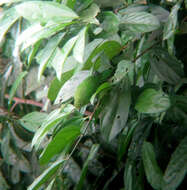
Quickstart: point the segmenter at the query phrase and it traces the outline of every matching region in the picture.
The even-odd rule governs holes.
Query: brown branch
[[[157,42],[148,48],[143,51],[142,50],[142,54],[141,52],[138,56],[136,56],[132,62],[135,62],[146,53],[152,49],[152,48],[160,43],[160,41]]]
[[[15,97],[14,96],[13,101],[15,101],[15,104],[12,106],[11,111],[13,111],[13,109],[14,109],[16,105],[21,104],[27,104],[35,106],[42,108],[43,106],[43,104],[39,102],[33,100],[18,98],[19,97]],[[5,98],[8,99],[9,99],[10,96],[7,94],[5,94]]]

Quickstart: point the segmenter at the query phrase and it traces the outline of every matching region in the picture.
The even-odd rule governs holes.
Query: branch
[[[42,109],[43,105],[43,104],[39,102],[33,100],[18,98],[19,97],[15,97],[14,96],[13,101],[15,101],[15,104],[12,106],[11,111],[13,111],[13,109],[14,109],[16,105],[21,104],[26,104],[33,105],[39,107],[41,107]],[[5,94],[5,98],[8,99],[9,99],[9,95],[7,94]]]

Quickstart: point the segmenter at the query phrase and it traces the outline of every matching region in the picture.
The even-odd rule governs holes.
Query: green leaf
[[[3,38],[12,25],[18,20],[19,16],[19,14],[18,16],[15,10],[15,8],[11,8],[3,12],[2,18],[1,16],[0,19],[0,42],[1,42]]]
[[[87,78],[90,74],[90,72],[88,71],[81,71],[73,75],[73,77],[64,84],[60,90],[54,103],[54,104],[58,104],[66,101],[73,97],[75,93],[76,89],[83,80]]]
[[[54,178],[47,187],[46,190],[52,190],[55,180]]]
[[[61,33],[57,35],[56,35],[49,40],[45,47],[41,50],[39,52],[36,57],[37,62],[40,64],[39,70],[38,73],[38,80],[40,80],[43,73],[51,57],[54,53],[58,45],[62,39],[64,37],[65,33]]]
[[[77,0],[67,0],[66,2],[66,6],[70,7],[68,8],[74,9],[74,7],[76,3]]]
[[[93,144],[95,145],[92,145],[90,152],[88,156],[88,157],[84,163],[81,174],[80,179],[78,183],[75,188],[75,190],[81,190],[83,189],[84,181],[86,177],[87,172],[89,163],[92,159],[93,161],[93,159],[97,153],[99,148],[99,145],[97,144]]]
[[[98,54],[103,53],[107,56],[107,58],[111,59],[115,56],[118,55],[121,50],[121,46],[119,42],[115,41],[105,40],[97,39],[95,40],[86,46],[86,49],[84,63],[83,69],[90,69],[93,65],[94,59]]]
[[[82,11],[80,17],[83,21],[84,22],[96,24],[99,24],[98,20],[95,18],[100,11],[100,9],[97,4],[94,3],[90,5],[86,10]]]
[[[3,176],[2,172],[0,170],[0,189],[6,190],[10,189],[10,188],[5,179]]]
[[[169,16],[168,21],[165,25],[164,28],[163,36],[163,40],[169,39],[171,36],[175,34],[177,28],[178,20],[177,22],[178,18],[178,12],[180,8],[183,1],[184,0],[179,0],[178,2],[172,9]]]
[[[113,12],[109,11],[105,11],[104,13],[103,11],[104,22],[103,20],[102,27],[104,31],[109,33],[112,34],[116,34],[114,33],[118,32],[119,27],[119,23],[120,23],[118,18]]]
[[[52,177],[57,171],[61,165],[64,161],[65,160],[59,160],[55,162],[48,168],[38,177],[34,180],[34,182],[26,189],[29,190],[36,190],[43,184],[48,180],[52,178]]]
[[[48,114],[41,112],[32,112],[30,113],[25,115],[20,119],[19,120],[24,128],[25,128],[29,131],[33,132],[37,132],[36,131],[39,127],[45,120],[47,118]]]
[[[58,154],[64,150],[67,146],[68,145],[72,143],[80,134],[80,132],[81,126],[68,125],[61,129],[55,136],[44,150],[40,156],[40,163],[43,164],[47,164],[50,160],[51,158],[57,154]]]
[[[23,78],[27,75],[27,71],[23,71],[25,72],[21,72],[14,82],[11,88],[9,95],[9,105],[11,105],[13,98],[17,90],[17,89],[22,81]]]
[[[52,63],[51,63],[54,68],[56,72],[57,76],[58,79],[61,80],[61,78],[63,71],[64,64],[67,58],[74,46],[78,38],[78,36],[74,36],[76,37],[73,37],[66,42],[62,49],[57,48],[55,52],[55,53]]]
[[[128,78],[126,78],[113,88],[108,96],[109,96],[106,102],[105,101],[105,106],[102,112],[101,119],[101,131],[103,136],[105,140],[110,141],[116,137],[121,131],[124,128],[128,118],[129,109],[131,104],[131,92],[129,83]]]
[[[62,4],[57,3],[53,2],[43,1],[29,1],[20,4],[15,7],[16,10],[19,15],[30,21],[35,22],[48,23],[46,22],[61,23],[70,22],[74,19],[78,18],[78,16],[74,11]],[[46,11],[47,9],[47,13]]]
[[[20,36],[17,38],[16,42],[16,46],[20,46],[22,44],[21,52],[27,48],[32,45],[33,45],[40,40],[47,38],[48,38],[53,35],[62,30],[71,23],[63,24],[53,24],[42,26],[38,23],[32,25],[22,32]]]
[[[74,71],[73,70],[69,70],[71,71],[68,71],[62,74],[61,79],[61,81],[59,81],[57,77],[54,78],[51,83],[48,91],[48,95],[47,95],[50,100],[50,101],[54,101],[56,99],[59,92],[62,87],[65,83],[67,81],[73,76]]]
[[[85,27],[79,32],[78,37],[78,38],[73,49],[73,55],[76,60],[80,63],[83,63],[83,59],[84,55],[86,35],[87,27]]]
[[[46,122],[43,122],[42,126],[38,129],[34,136],[33,140],[32,141],[32,146],[35,146],[36,148],[37,149],[44,138],[52,127],[53,127],[58,123],[65,117],[71,113],[74,108],[72,105],[67,105],[63,110],[59,108],[60,109],[57,109],[50,113],[45,121]]]
[[[186,175],[187,171],[187,135],[180,143],[172,155],[168,165],[165,172],[164,177],[164,182],[162,186],[162,190],[175,190],[180,184]]]
[[[138,112],[143,113],[147,113],[151,114],[154,113],[158,113],[166,111],[170,106],[170,101],[169,97],[165,93],[157,91],[154,89],[149,88],[149,89],[144,90],[139,96],[136,103],[135,108]]]
[[[157,163],[155,154],[154,149],[154,148],[151,143],[145,141],[142,147],[142,156],[146,177],[148,181],[154,189],[159,190],[161,189],[162,182],[163,178],[163,174]]]
[[[160,23],[158,19],[153,15],[149,13],[145,12],[132,12],[134,13],[129,13],[122,17],[121,20],[121,24],[124,25],[125,25],[125,27],[134,32],[142,32],[140,33],[150,32],[155,30],[159,28],[160,27]]]
[[[127,151],[127,149],[132,138],[133,133],[135,128],[137,124],[137,122],[136,122],[131,125],[130,126],[126,126],[122,133],[122,134],[119,140],[119,144],[118,155],[118,160],[121,160],[124,155]]]
[[[162,49],[155,48],[152,52],[150,58],[151,66],[153,70],[160,79],[169,83],[170,84],[174,84],[176,85],[184,75],[183,72],[182,63],[175,57],[168,54],[168,52]]]

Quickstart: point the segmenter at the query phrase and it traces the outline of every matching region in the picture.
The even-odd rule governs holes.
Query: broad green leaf
[[[131,5],[130,5],[123,9],[119,10],[119,12],[122,16],[123,15],[136,12],[141,12],[145,11],[150,7],[143,5],[137,4],[133,4]]]
[[[85,27],[79,32],[78,37],[78,38],[73,49],[73,55],[76,60],[80,63],[83,63],[83,59],[84,55],[85,45],[86,35],[87,27]]]
[[[14,82],[11,88],[9,95],[9,105],[11,105],[13,98],[17,90],[17,89],[22,81],[22,80],[27,74],[27,72],[25,71],[23,72],[21,72]]]
[[[119,42],[115,41],[106,40],[106,41],[98,39],[92,42],[93,43],[88,44],[88,50],[86,46],[86,50],[85,55],[84,63],[85,61],[83,69],[90,69],[93,65],[94,59],[98,57],[96,56],[100,54],[100,53],[104,53],[109,59],[109,60],[113,58],[114,56],[118,55],[121,50],[121,46]],[[94,46],[94,47],[92,46],[93,44]]]
[[[116,137],[121,131],[125,126],[126,122],[128,118],[129,109],[131,104],[131,93],[129,81],[127,79],[129,78],[126,78],[122,81],[112,89],[106,102],[105,101],[105,106],[102,112],[101,119],[101,129],[102,135],[105,140],[110,141]]]
[[[69,126],[66,126],[59,131],[47,146],[42,153],[40,157],[40,163],[43,164],[47,164],[51,159],[51,158],[57,154],[61,153],[66,147],[68,145],[72,143],[80,134],[80,132],[81,126],[67,125]]]
[[[32,142],[32,146],[35,146],[36,148],[37,149],[41,143],[44,138],[52,127],[53,127],[58,123],[61,121],[62,121],[62,119],[68,115],[73,111],[74,107],[71,105],[67,105],[63,110],[59,108],[60,109],[57,109],[50,113],[45,121],[46,122],[43,122],[41,127],[39,128],[35,134],[33,139]]]
[[[127,149],[129,145],[130,141],[132,138],[133,133],[135,128],[137,124],[137,122],[136,122],[131,125],[130,126],[126,126],[122,133],[120,138],[119,141],[118,157],[118,160],[121,160],[124,155],[127,151]]]
[[[168,165],[164,174],[164,181],[162,186],[162,190],[176,190],[177,188],[185,177],[187,172],[187,137],[185,137],[180,143],[172,155]]]
[[[37,132],[36,131],[43,122],[44,122],[48,115],[47,113],[39,112],[32,112],[28,114],[27,114],[20,119],[19,120],[24,128],[25,128],[29,131],[33,132]]]
[[[132,83],[134,75],[134,65],[131,61],[127,60],[123,60],[119,62],[117,66],[117,68],[114,75],[114,80],[118,82],[119,81],[123,79],[124,77],[128,75],[131,82]]]
[[[184,75],[183,73],[182,64],[177,58],[168,54],[165,50],[156,48],[152,52],[152,56],[150,56],[150,58],[151,66],[153,70],[160,79],[169,83],[170,84],[177,84]]]
[[[113,86],[108,82],[104,82],[106,83],[101,84],[97,89],[95,93],[93,94],[90,100],[91,103],[94,104],[95,97],[101,93],[103,91],[107,89],[109,89]]]
[[[157,163],[156,158],[155,151],[154,153],[154,148],[151,143],[145,141],[142,147],[142,156],[146,177],[148,181],[154,189],[159,190],[161,189],[162,182],[163,178],[163,174]]]
[[[88,71],[81,71],[73,75],[73,77],[64,84],[60,90],[54,103],[54,104],[58,104],[62,102],[64,102],[68,100],[74,96],[76,89],[80,83],[90,75],[90,72]]]
[[[135,12],[124,15],[121,19],[121,23],[123,26],[124,24],[126,28],[134,32],[142,32],[140,33],[150,32],[155,30],[159,28],[160,27],[160,23],[158,19],[153,15],[149,13],[145,12]]]
[[[100,11],[100,9],[97,4],[94,3],[90,5],[86,10],[82,11],[80,17],[83,21],[84,22],[96,24],[99,24],[99,21],[95,18]]]
[[[172,9],[169,16],[168,21],[165,25],[164,27],[163,40],[169,39],[176,31],[178,22],[177,19],[178,21],[178,12],[180,8],[183,1],[184,0],[179,0],[178,2]]]
[[[19,15],[30,21],[35,22],[48,23],[46,22],[61,23],[70,22],[74,19],[78,18],[78,16],[74,11],[62,4],[57,3],[53,2],[45,1],[29,1],[20,4],[15,7],[16,10]]]
[[[77,3],[76,10],[79,12],[83,11],[85,9],[90,6],[93,2],[95,0],[79,0],[80,3]]]
[[[88,156],[88,157],[84,163],[81,174],[79,181],[75,188],[75,190],[81,190],[83,189],[84,181],[86,177],[87,172],[89,163],[92,159],[93,161],[93,159],[97,153],[99,148],[99,145],[97,144],[93,144],[95,145],[92,145],[90,152]]]
[[[24,31],[21,34],[17,39],[16,42],[16,46],[20,46],[22,44],[21,52],[27,48],[32,45],[33,45],[37,42],[43,39],[48,38],[53,35],[62,30],[68,25],[72,23],[62,24],[53,24],[42,26],[38,23],[34,24],[29,27]]]
[[[48,95],[47,95],[50,100],[50,101],[54,101],[56,98],[60,90],[67,80],[69,80],[73,75],[74,71],[73,70],[69,70],[71,71],[68,71],[62,74],[60,82],[57,77],[54,78],[51,83],[48,91]]]
[[[19,16],[16,12],[15,9],[16,8],[11,8],[3,12],[3,16],[0,19],[0,42],[1,42],[3,38],[12,25],[18,20]]]
[[[125,190],[133,190],[134,181],[133,178],[134,178],[133,171],[133,165],[129,162],[128,161],[125,165],[124,181],[125,185]]]
[[[57,77],[60,81],[61,79],[61,77],[63,72],[64,62],[65,62],[67,58],[74,46],[78,38],[78,36],[76,36],[68,40],[65,44],[62,49],[57,48],[55,52],[54,58],[53,59],[51,63],[54,68],[56,72]]]
[[[40,64],[38,74],[38,80],[40,81],[42,75],[47,66],[48,63],[51,57],[54,53],[58,45],[62,39],[64,37],[65,33],[61,33],[57,35],[56,35],[49,40],[45,47],[41,50],[39,52],[36,57],[37,62]]]
[[[147,118],[145,118],[138,122],[133,133],[132,139],[130,145],[128,149],[128,158],[133,161],[135,162],[141,157],[142,153],[142,147],[145,140],[146,140],[150,133],[152,125],[153,125],[153,121],[151,119]]]
[[[48,180],[52,178],[52,177],[57,171],[61,165],[64,161],[65,160],[59,160],[55,162],[48,168],[38,177],[34,180],[34,182],[26,189],[29,190],[38,190],[40,186],[46,182]]]
[[[116,34],[114,33],[118,32],[119,27],[119,23],[120,23],[118,18],[113,12],[109,11],[104,11],[106,12],[103,12],[104,21],[102,23],[102,27],[104,31],[109,33],[110,34]]]
[[[170,106],[170,101],[169,97],[165,93],[157,91],[154,89],[149,88],[149,89],[144,90],[139,96],[136,103],[135,108],[138,112],[143,113],[147,113],[151,114],[154,113],[158,113],[166,111]]]

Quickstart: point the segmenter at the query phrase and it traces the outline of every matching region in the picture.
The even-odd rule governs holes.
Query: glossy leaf
[[[177,84],[179,80],[184,76],[181,62],[175,57],[170,55],[164,50],[160,48],[161,49],[156,48],[158,49],[154,49],[154,52],[152,52],[152,57],[150,57],[151,66],[156,75],[162,80],[167,82],[170,84]]]
[[[115,41],[109,41],[111,40],[106,41],[98,39],[97,39],[92,42],[93,43],[88,44],[88,47],[86,47],[87,52],[85,52],[84,66],[83,69],[90,69],[93,64],[94,60],[95,57],[96,59],[98,54],[99,55],[102,51],[107,57],[107,58],[111,59],[121,51],[121,46],[119,42]]]
[[[144,90],[139,96],[136,103],[135,108],[138,112],[143,113],[158,113],[166,111],[170,106],[170,101],[169,97],[165,93],[157,91],[154,89],[149,88],[149,89]]]
[[[139,32],[143,33],[153,31],[159,28],[160,26],[159,20],[153,15],[149,13],[145,12],[134,12],[132,13],[126,14],[126,15],[122,17],[121,21],[122,22],[120,23],[125,25],[125,27],[134,32]]]
[[[29,186],[27,190],[36,190],[43,184],[48,180],[51,179],[52,176],[57,172],[59,168],[62,164],[65,161],[63,160],[59,160],[55,162],[40,175],[40,176],[35,179],[33,183]]]
[[[145,141],[142,147],[142,156],[146,177],[148,181],[154,189],[158,190],[161,189],[162,182],[163,178],[163,174],[157,163],[156,158],[155,151],[154,153],[154,148],[151,143]]]
[[[85,45],[86,35],[87,27],[85,27],[79,32],[78,37],[78,38],[73,49],[73,55],[76,60],[80,63],[83,63],[84,52],[85,50]]]
[[[74,37],[69,39],[63,47],[62,49],[57,48],[55,52],[55,53],[52,63],[51,63],[54,68],[56,72],[57,77],[60,81],[61,80],[61,76],[63,72],[64,62],[65,62],[67,58],[74,46],[77,40],[78,36],[76,36]]]
[[[47,146],[44,150],[40,156],[40,163],[42,164],[46,164],[50,161],[52,157],[61,152],[65,149],[67,145],[71,144],[80,134],[80,132],[81,126],[68,125],[70,126],[66,126],[59,131]]]
[[[67,80],[69,80],[73,75],[74,71],[73,70],[69,70],[71,71],[68,71],[62,74],[60,82],[57,77],[54,78],[51,83],[48,91],[48,95],[47,95],[50,100],[50,101],[54,101],[57,97],[58,94],[60,90]]]
[[[38,74],[38,80],[40,80],[43,73],[47,66],[47,63],[48,65],[50,59],[53,55],[58,45],[62,39],[64,37],[65,33],[61,33],[57,35],[56,35],[52,38],[51,38],[43,49],[39,51],[36,57],[37,62],[40,64]]]
[[[3,16],[1,17],[0,18],[0,42],[1,42],[3,38],[12,25],[18,20],[19,16],[16,12],[15,9],[16,8],[12,8],[10,9],[9,9],[3,12]]]
[[[44,26],[42,26],[38,23],[32,25],[22,32],[20,36],[17,38],[16,42],[16,46],[20,46],[22,43],[22,47],[21,49],[22,51],[29,47],[29,46],[33,45],[37,42],[43,39],[48,38],[51,36],[64,29],[68,24],[52,24]]]
[[[129,109],[131,104],[131,92],[129,84],[129,82],[126,77],[126,79],[123,80],[119,86],[114,87],[111,91],[109,96],[105,104],[104,110],[102,112],[101,128],[102,136],[103,136],[105,140],[110,141],[116,137],[121,131],[124,128],[128,118]]]
[[[60,108],[55,110],[48,115],[47,119],[37,131],[34,136],[33,140],[32,141],[32,146],[35,146],[36,148],[37,149],[44,138],[52,127],[54,127],[58,122],[62,121],[62,119],[72,112],[72,110],[75,108],[71,105],[70,105],[66,107],[65,107],[62,112]]]
[[[67,101],[68,100],[74,96],[76,89],[81,82],[88,77],[90,73],[88,72],[90,71],[82,71],[78,73],[77,73],[69,80],[64,84],[60,90],[54,103],[56,104]],[[72,87],[73,85],[73,89]]]
[[[180,143],[172,155],[168,165],[164,174],[164,181],[162,186],[162,190],[175,190],[180,184],[184,178],[187,172],[187,137],[185,137]]]
[[[22,81],[22,80],[27,74],[27,73],[25,70],[23,73],[22,71],[16,79],[11,88],[9,95],[9,106],[11,104],[14,96],[17,90],[17,89]]]
[[[48,23],[46,22],[61,23],[70,22],[74,19],[78,18],[78,15],[73,11],[69,8],[62,4],[54,3],[56,2],[40,1],[29,1],[20,4],[15,7],[16,10],[19,15],[30,21],[35,22]],[[47,9],[47,13],[46,11]]]
[[[170,13],[168,20],[168,21],[165,25],[164,29],[163,38],[164,40],[168,39],[176,32],[177,26],[178,12],[183,1],[184,0],[179,0],[177,4],[173,7],[171,12]]]
[[[93,159],[97,153],[99,148],[99,145],[98,144],[94,144],[93,146],[92,144],[92,147],[88,156],[88,157],[84,163],[81,174],[80,179],[78,183],[75,188],[75,190],[82,190],[83,188],[84,183],[86,176],[88,168],[89,163],[92,159],[93,161]]]
[[[32,112],[28,114],[27,114],[24,116],[19,120],[24,128],[25,128],[29,131],[33,132],[37,132],[36,131],[39,127],[45,120],[47,118],[48,114],[41,112]]]

